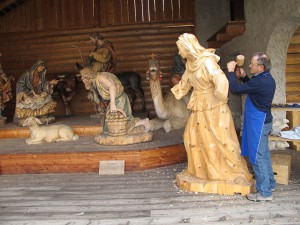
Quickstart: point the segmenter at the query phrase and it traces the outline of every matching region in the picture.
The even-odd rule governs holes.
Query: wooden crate
[[[271,154],[272,162],[272,166],[276,183],[281,184],[286,184],[286,186],[289,182],[289,178],[291,169],[291,155],[279,154]]]

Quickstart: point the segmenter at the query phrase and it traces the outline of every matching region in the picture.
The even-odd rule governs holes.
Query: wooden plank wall
[[[288,48],[286,66],[286,99],[287,103],[300,103],[300,26],[299,26],[292,37],[291,40],[290,44]]]
[[[23,72],[29,68],[39,59],[46,60],[49,80],[56,74],[68,72],[77,73],[74,62],[81,62],[79,51],[72,45],[78,46],[81,50],[83,57],[87,56],[94,47],[89,41],[88,34],[92,32],[99,32],[114,44],[118,62],[117,71],[135,71],[141,74],[143,87],[146,95],[146,108],[153,114],[154,109],[148,83],[145,79],[145,73],[150,56],[153,52],[160,61],[161,69],[164,74],[164,78],[162,82],[163,93],[169,89],[168,83],[172,65],[173,55],[178,51],[175,43],[179,35],[185,32],[194,33],[193,17],[194,13],[194,1],[180,0],[164,0],[160,1],[150,0],[129,0],[125,1],[114,0],[29,0],[11,12],[0,18],[0,51],[2,55],[1,61],[3,70],[9,75],[13,76],[17,79]],[[76,115],[94,113],[94,106],[86,97],[86,92],[82,83],[80,83],[79,89],[72,103],[71,109]],[[4,111],[4,115],[12,116],[15,102],[12,100]],[[64,108],[58,97],[54,96],[59,104],[55,114],[64,115]],[[141,106],[139,97],[135,109],[139,110]]]

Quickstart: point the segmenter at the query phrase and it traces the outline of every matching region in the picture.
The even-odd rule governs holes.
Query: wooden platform
[[[154,132],[154,140],[150,142],[121,146],[106,146],[97,144],[94,139],[97,134],[101,131],[101,127],[98,122],[91,121],[88,115],[84,117],[62,118],[58,119],[56,123],[62,123],[67,124],[73,127],[75,132],[80,136],[79,140],[66,142],[50,143],[46,143],[35,145],[27,145],[24,140],[30,136],[29,128],[22,128],[10,123],[5,126],[0,127],[0,174],[10,174],[69,173],[79,173],[98,172],[99,168],[99,161],[104,160],[125,160],[125,171],[137,171],[160,167],[179,163],[186,162],[186,153],[183,144],[183,129],[171,132],[167,134],[162,130]]]

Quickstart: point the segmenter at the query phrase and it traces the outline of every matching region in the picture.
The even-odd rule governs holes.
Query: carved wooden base
[[[244,196],[252,192],[254,187],[253,183],[249,183],[248,185],[242,185],[227,181],[217,181],[203,180],[196,177],[192,175],[185,170],[184,171],[176,175],[176,180],[177,184],[180,189],[192,192],[201,192],[217,194],[231,195],[240,194]]]
[[[139,143],[151,141],[153,140],[153,134],[152,132],[148,132],[146,133],[142,132],[140,133],[128,135],[116,136],[110,136],[105,134],[101,134],[95,137],[95,141],[100,144],[103,145],[126,145]]]
[[[3,125],[7,124],[6,123],[6,119],[8,118],[1,116],[0,117],[0,126]]]

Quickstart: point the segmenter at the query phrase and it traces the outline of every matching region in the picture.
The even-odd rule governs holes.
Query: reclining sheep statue
[[[75,134],[73,130],[70,126],[62,124],[58,125],[40,126],[38,125],[43,123],[37,118],[33,117],[28,117],[24,122],[23,126],[28,126],[30,130],[31,134],[30,138],[26,139],[26,143],[29,145],[34,144],[39,144],[45,141],[46,142],[56,142],[63,141],[76,140],[80,137],[79,136]]]

